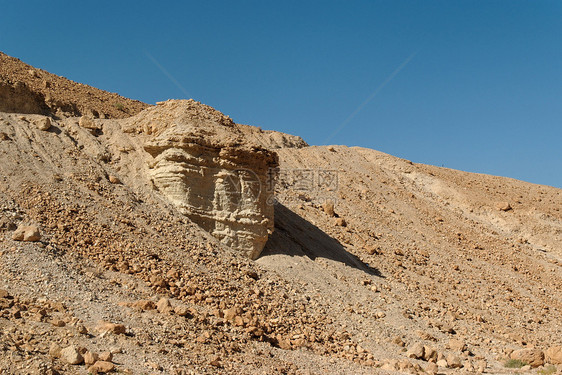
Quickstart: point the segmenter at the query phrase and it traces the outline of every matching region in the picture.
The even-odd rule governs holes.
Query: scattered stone
[[[88,372],[93,374],[102,373],[106,373],[111,372],[115,369],[115,365],[114,364],[110,362],[102,361],[99,360],[93,365],[88,368]]]
[[[455,333],[454,327],[449,324],[445,323],[443,324],[442,324],[437,328],[439,328],[441,332],[453,334]]]
[[[551,364],[562,364],[562,346],[553,346],[549,348],[544,352],[544,353],[546,361],[547,362]]]
[[[48,117],[42,117],[34,122],[36,126],[39,130],[46,131],[50,129],[52,124],[51,121],[52,120]]]
[[[21,310],[18,308],[14,306],[11,311],[12,313],[12,317],[16,319],[20,319],[21,317]]]
[[[61,350],[60,355],[61,360],[65,361],[67,363],[72,365],[76,365],[80,364],[84,362],[84,358],[76,346],[69,346]]]
[[[113,354],[119,354],[123,353],[123,351],[121,347],[119,346],[113,346],[115,347],[111,347],[109,351]]]
[[[84,361],[85,365],[89,366],[94,364],[98,359],[98,355],[95,353],[89,351],[85,353],[83,357],[84,357]]]
[[[541,350],[535,349],[522,349],[513,351],[510,355],[510,359],[519,360],[527,363],[533,367],[537,367],[544,364],[544,358],[545,358],[544,354]]]
[[[394,359],[388,359],[384,361],[381,367],[382,370],[390,371],[394,371],[399,370],[398,361]]]
[[[167,283],[163,278],[156,275],[152,275],[149,280],[151,285],[156,287],[165,288],[166,288],[168,284]]]
[[[334,225],[336,226],[347,227],[347,223],[344,218],[336,218],[334,221]]]
[[[322,205],[323,210],[328,216],[333,217],[335,216],[334,205],[333,201],[331,200],[326,200]]]
[[[423,358],[425,361],[429,361],[431,360],[435,361],[437,358],[437,352],[435,348],[428,346],[424,345],[424,353]]]
[[[156,305],[157,307],[157,311],[161,313],[171,313],[173,310],[172,306],[169,299],[164,297],[163,299],[162,297]]]
[[[426,366],[425,371],[426,373],[430,375],[435,375],[438,373],[439,367],[436,363],[431,362]]]
[[[8,135],[4,132],[0,132],[0,140],[3,141],[8,140],[10,139]]]
[[[209,364],[213,366],[218,368],[222,368],[221,359],[220,357],[217,357],[212,360],[211,360]]]
[[[471,362],[468,360],[467,360],[462,363],[462,367],[466,372],[473,373],[475,369]]]
[[[417,330],[416,333],[422,340],[431,341],[437,341],[437,339],[433,336],[427,332],[419,330]]]
[[[166,274],[166,278],[167,277],[171,279],[176,280],[180,278],[180,274],[179,273],[175,268],[171,268]]]
[[[467,348],[466,343],[463,342],[463,341],[456,339],[450,339],[449,342],[448,346],[451,350],[459,352],[462,352],[466,350]]]
[[[506,212],[507,211],[511,210],[512,208],[510,204],[511,203],[505,202],[501,202],[497,204],[496,207],[498,210]]]
[[[62,320],[58,319],[55,319],[51,321],[51,324],[56,327],[63,327],[67,324]]]
[[[27,226],[21,226],[12,234],[12,239],[16,241],[35,242],[40,241],[41,237],[38,227],[34,225]]]
[[[121,184],[121,180],[117,177],[113,175],[109,175],[108,180],[111,182],[109,183],[116,184]]]
[[[183,305],[179,305],[174,308],[175,315],[176,314],[179,316],[186,316],[190,315],[189,309],[187,306]]]
[[[251,278],[255,280],[258,280],[259,278],[259,276],[257,272],[252,270],[245,270],[244,273],[245,274]]]
[[[88,330],[87,329],[84,325],[80,324],[76,326],[76,331],[80,334],[88,334]]]
[[[162,371],[163,369],[163,367],[158,364],[154,362],[147,362],[145,365],[150,368],[157,371]]]
[[[82,127],[91,131],[101,130],[101,126],[97,124],[96,123],[93,119],[87,116],[82,116],[79,120],[79,125]]]
[[[12,221],[7,218],[3,217],[1,217],[0,220],[0,229],[5,229],[9,231],[12,231],[16,229],[17,227]]]
[[[418,369],[421,370],[421,367],[417,364],[415,365],[408,360],[406,359],[402,359],[398,364],[399,370],[402,372],[406,372],[414,374],[418,372]]]
[[[378,254],[380,253],[380,249],[378,246],[372,245],[368,245],[364,247],[365,251],[370,255]]]
[[[126,333],[126,329],[124,325],[122,324],[118,324],[105,321],[100,321],[97,327],[98,331],[102,332],[103,333],[108,332],[116,334],[124,334]]]
[[[486,370],[487,366],[487,361],[483,359],[480,359],[476,364],[476,369],[477,373],[482,373]]]
[[[393,343],[402,347],[405,347],[405,343],[401,337],[399,336],[395,336],[392,340]]]
[[[448,366],[448,364],[446,360],[445,359],[441,359],[436,362],[436,363],[438,367],[444,367],[444,368]]]
[[[107,351],[99,354],[99,359],[100,361],[111,362],[113,358],[113,354],[109,351]]]
[[[450,368],[460,368],[462,367],[462,363],[460,357],[452,353],[449,353],[446,357],[447,366]]]
[[[409,349],[406,353],[407,358],[419,359],[424,357],[424,346],[423,344],[418,342],[419,343],[416,343],[412,346]]]
[[[156,303],[150,300],[139,300],[131,304],[131,307],[136,308],[147,311],[149,310],[153,310],[157,308]]]
[[[62,348],[56,343],[52,342],[50,347],[49,350],[49,355],[53,358],[60,358],[61,356],[61,352]]]
[[[223,311],[223,315],[225,320],[229,321],[233,321],[238,314],[237,308],[235,307],[233,307]]]

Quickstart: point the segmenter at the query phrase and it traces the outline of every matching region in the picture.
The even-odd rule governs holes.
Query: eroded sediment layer
[[[145,142],[144,148],[152,157],[149,175],[156,188],[183,213],[224,243],[243,252],[252,259],[259,255],[274,227],[270,173],[277,165],[277,154],[257,145],[249,144],[230,118],[211,108],[191,100],[178,100],[166,102],[144,111],[130,120],[128,131],[140,131],[151,136]]]

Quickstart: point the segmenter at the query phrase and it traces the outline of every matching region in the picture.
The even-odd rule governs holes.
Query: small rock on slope
[[[36,242],[40,240],[41,236],[38,227],[34,225],[27,226],[21,226],[16,230],[12,236],[12,239],[18,241],[32,242]]]

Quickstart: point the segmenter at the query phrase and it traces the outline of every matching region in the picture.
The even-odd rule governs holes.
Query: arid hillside
[[[135,374],[334,374],[562,372],[562,190],[519,181],[417,164],[372,150],[344,146],[310,147],[300,137],[240,124],[212,108],[192,100],[171,100],[151,106],[72,82],[31,67],[12,57],[0,56],[0,374],[78,374],[116,372]],[[514,371],[505,364],[523,367]]]
[[[139,101],[133,100],[89,86],[71,81],[67,79],[30,66],[15,58],[0,52],[0,111],[5,112],[30,113],[49,115],[58,117],[65,116],[74,116],[89,115],[96,118],[123,118],[131,116],[148,107],[148,105]]]

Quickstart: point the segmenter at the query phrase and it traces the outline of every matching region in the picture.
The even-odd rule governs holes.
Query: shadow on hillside
[[[382,277],[380,271],[369,266],[347,251],[340,242],[330,236],[314,225],[292,211],[281,203],[276,203],[274,211],[275,219],[275,231],[270,237],[261,255],[262,258],[269,255],[282,254],[292,256],[306,256],[314,261],[318,257],[329,259],[343,263],[350,267],[358,269],[372,275]]]

